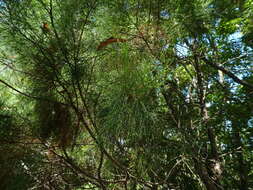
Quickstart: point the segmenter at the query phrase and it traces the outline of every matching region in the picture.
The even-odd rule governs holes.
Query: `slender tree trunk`
[[[205,127],[208,135],[208,139],[210,143],[210,153],[208,153],[208,160],[205,161],[208,163],[203,164],[201,161],[195,162],[195,166],[202,181],[205,185],[207,189],[208,190],[214,190],[223,189],[220,184],[220,179],[222,171],[221,168],[221,164],[218,153],[217,149],[215,133],[211,126],[210,127],[208,123],[209,119],[208,111],[206,105],[206,85],[204,82],[204,78],[200,65],[200,59],[198,53],[195,49],[198,46],[197,43],[192,46],[192,50],[194,55],[194,61],[193,65],[195,69],[196,73],[197,85],[197,89],[200,111],[200,115],[201,113],[203,123],[203,127]]]

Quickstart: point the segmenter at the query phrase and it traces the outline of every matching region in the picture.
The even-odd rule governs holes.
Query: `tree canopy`
[[[0,0],[0,170],[0,189],[12,190],[33,189],[66,189],[139,190],[143,189],[160,190],[170,189],[183,190],[216,190],[231,189],[250,190],[253,186],[253,15],[253,0],[92,0]]]

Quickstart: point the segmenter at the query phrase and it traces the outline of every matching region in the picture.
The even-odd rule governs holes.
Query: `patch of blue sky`
[[[246,60],[248,65],[246,68],[246,65],[240,66],[237,65],[234,69],[233,67],[234,72],[236,72],[236,76],[240,79],[243,80],[244,77],[248,76],[249,72],[253,67],[253,63],[250,61],[249,60],[252,55],[252,50],[251,48],[247,48],[247,50],[245,51],[241,40],[243,36],[242,32],[238,31],[228,36],[228,40],[233,42],[241,44],[243,46],[238,46],[238,48],[241,48],[241,53],[243,54],[235,58],[228,60],[227,63],[233,63],[239,61],[242,63],[247,63],[245,62]],[[240,86],[239,84],[235,83],[232,79],[228,78],[227,81],[231,84],[233,84],[233,89],[232,87],[231,92],[235,93],[237,88]],[[246,57],[248,58],[246,59],[242,59]]]
[[[253,115],[248,121],[248,123],[247,121],[248,127],[253,128]]]
[[[181,57],[185,57],[189,55],[189,50],[186,44],[176,44],[175,47],[176,52],[177,56]]]
[[[169,19],[170,15],[168,11],[166,10],[162,10],[160,13],[160,17],[164,19]]]
[[[229,34],[228,40],[237,41],[241,41],[241,39],[243,35],[240,31],[238,31],[234,33],[230,35]]]

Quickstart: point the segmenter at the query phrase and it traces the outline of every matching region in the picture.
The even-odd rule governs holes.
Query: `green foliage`
[[[249,189],[252,185],[252,119],[253,115],[252,104],[252,25],[252,0],[227,1],[213,0],[181,0],[129,1],[47,0],[25,0],[21,1],[1,1],[0,6],[0,74],[1,101],[0,108],[0,149],[1,189],[148,189],[206,189],[210,190],[229,189]],[[97,48],[102,44],[104,48]]]

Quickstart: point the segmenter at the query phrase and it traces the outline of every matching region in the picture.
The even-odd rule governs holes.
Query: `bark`
[[[212,179],[209,176],[206,166],[202,163],[201,162],[201,161],[195,159],[195,169],[197,170],[199,177],[200,175],[201,180],[204,184],[207,190],[219,190]]]
[[[193,51],[194,59],[193,65],[195,69],[196,73],[197,85],[198,99],[199,101],[200,113],[202,117],[203,125],[206,128],[208,136],[208,139],[210,143],[210,148],[211,152],[207,154],[209,159],[207,160],[206,161],[205,165],[199,161],[199,162],[195,163],[195,169],[197,170],[200,177],[202,181],[205,185],[207,189],[208,190],[214,190],[223,189],[220,184],[220,179],[222,171],[221,168],[221,161],[220,163],[217,147],[215,134],[213,128],[208,124],[209,118],[208,111],[206,105],[206,85],[204,81],[204,76],[202,70],[200,66],[200,56],[194,47],[198,44],[194,44],[192,51]]]

